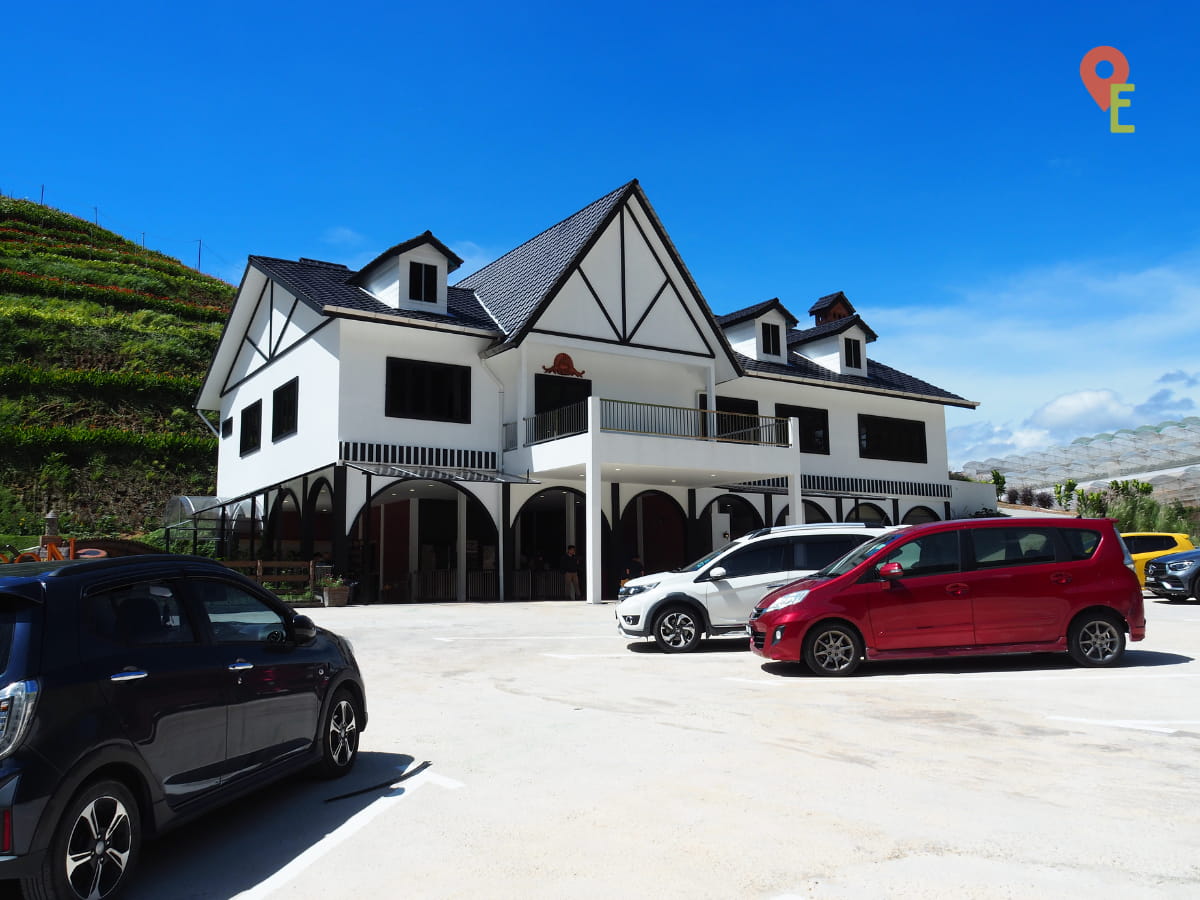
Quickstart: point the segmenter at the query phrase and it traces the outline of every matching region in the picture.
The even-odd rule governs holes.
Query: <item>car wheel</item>
[[[830,623],[817,626],[806,636],[803,653],[805,662],[814,673],[823,676],[846,676],[852,674],[859,666],[864,652],[862,640],[854,627],[841,623]]]
[[[699,645],[703,631],[703,627],[699,617],[693,610],[683,606],[669,606],[656,617],[653,628],[653,634],[656,644],[665,652],[673,653],[693,651]]]
[[[1125,649],[1125,635],[1123,627],[1112,617],[1101,613],[1093,613],[1081,617],[1072,624],[1068,636],[1068,649],[1071,656],[1079,665],[1090,667],[1102,667],[1115,665],[1120,659]]]
[[[87,785],[77,794],[57,826],[48,851],[38,872],[21,883],[24,894],[30,900],[102,900],[116,895],[126,886],[140,850],[141,834],[140,814],[136,802],[127,787],[119,782],[105,780]]]
[[[352,692],[345,688],[339,688],[330,704],[320,735],[323,753],[320,768],[321,774],[329,778],[336,778],[346,774],[353,766],[357,757],[359,745],[359,728],[362,717],[358,702]]]

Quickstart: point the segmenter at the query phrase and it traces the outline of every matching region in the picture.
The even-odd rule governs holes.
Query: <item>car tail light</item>
[[[0,691],[0,758],[6,756],[16,748],[24,736],[32,719],[39,691],[37,680],[28,680],[9,684]]]

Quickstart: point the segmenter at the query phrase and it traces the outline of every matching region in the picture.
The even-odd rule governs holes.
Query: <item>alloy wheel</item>
[[[1120,646],[1120,636],[1116,627],[1110,622],[1102,620],[1087,623],[1081,630],[1078,642],[1080,651],[1087,659],[1096,663],[1103,663],[1111,660],[1118,651]]]
[[[358,741],[358,734],[355,710],[351,701],[343,697],[336,704],[330,717],[328,738],[330,755],[334,763],[338,766],[348,765],[355,753]]]
[[[133,832],[128,811],[120,800],[111,796],[102,796],[94,799],[84,807],[74,825],[68,842],[65,861],[67,881],[75,895],[82,900],[101,900],[109,895],[120,883],[129,863],[133,842]]]
[[[820,667],[824,670],[831,672],[836,672],[842,670],[854,659],[855,649],[852,639],[845,632],[829,630],[823,633],[815,640],[813,647],[813,656]]]

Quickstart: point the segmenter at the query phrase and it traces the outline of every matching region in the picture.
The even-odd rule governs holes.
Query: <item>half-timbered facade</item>
[[[561,597],[560,561],[568,544],[580,548],[588,600],[611,596],[628,560],[637,553],[649,571],[677,566],[752,528],[784,521],[866,520],[908,523],[975,512],[987,495],[947,480],[944,407],[975,404],[875,361],[868,348],[877,337],[842,293],[822,297],[808,310],[815,322],[805,328],[777,298],[716,318],[636,180],[599,199],[466,278],[451,284],[461,259],[429,232],[392,247],[358,272],[330,262],[252,257],[196,406],[220,419],[218,497],[197,506],[220,511],[227,553],[330,555],[336,567],[360,583],[360,596],[384,601]]]

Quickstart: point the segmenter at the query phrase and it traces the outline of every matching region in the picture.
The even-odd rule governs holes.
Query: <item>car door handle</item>
[[[965,583],[953,583],[946,585],[945,590],[948,593],[956,596],[960,596],[968,592],[968,585]]]
[[[244,660],[239,660],[227,666],[229,671],[245,671],[253,668],[253,664]]]
[[[141,679],[147,677],[149,673],[143,670],[138,670],[131,667],[110,676],[110,681],[116,683],[128,682]]]
[[[1072,579],[1070,573],[1057,572],[1050,575],[1050,580],[1057,584],[1063,584],[1070,583]]]

